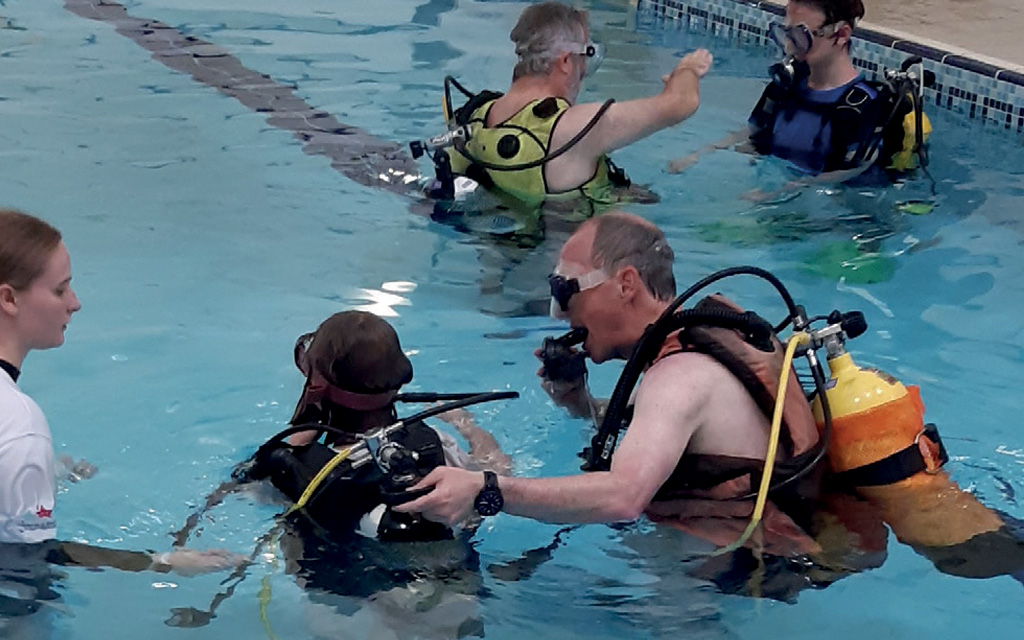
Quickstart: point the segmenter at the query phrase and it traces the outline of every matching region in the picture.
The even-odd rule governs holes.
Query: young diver
[[[432,401],[452,397],[435,394],[399,394],[401,387],[412,380],[413,369],[391,324],[364,311],[344,311],[327,318],[316,331],[299,336],[294,349],[295,363],[306,379],[289,428],[271,439],[233,473],[233,480],[222,485],[174,536],[182,545],[205,511],[242,486],[266,479],[292,504],[280,526],[264,542],[274,538],[284,554],[287,572],[292,573],[309,592],[311,607],[319,618],[330,613],[317,605],[330,604],[330,609],[371,616],[375,625],[417,624],[437,637],[454,637],[479,624],[475,611],[479,585],[478,560],[469,540],[479,518],[449,528],[411,514],[396,514],[389,506],[407,498],[404,490],[437,466],[452,466],[505,475],[511,471],[511,458],[502,452],[493,436],[477,426],[466,411],[458,409],[440,414],[468,442],[469,451],[462,450],[452,436],[415,418],[399,420],[395,403],[402,401]],[[176,610],[178,626],[195,626],[209,620],[212,611]],[[459,394],[463,403],[515,396],[503,394]]]
[[[374,431],[394,425],[398,419],[395,405],[400,387],[412,380],[412,364],[403,352],[396,332],[386,321],[368,312],[346,311],[330,316],[316,331],[299,337],[294,352],[296,365],[307,379],[290,424],[294,426],[286,444],[260,448],[247,472],[252,479],[267,478],[293,500],[299,500],[312,478],[323,468],[320,458],[335,455],[335,450],[356,445]],[[385,470],[369,464],[351,470],[350,477],[325,477],[322,491],[304,505],[311,518],[335,535],[348,524],[340,521],[359,516],[359,531],[372,537],[412,539],[447,537],[451,532],[433,531],[433,524],[416,519],[399,524],[393,520],[397,516],[385,507],[392,494],[402,490],[439,465],[492,471],[507,476],[512,464],[491,435],[474,424],[465,411],[446,416],[469,444],[469,452],[463,451],[451,436],[418,420],[405,424],[380,444],[381,448],[394,447]],[[325,509],[318,506],[330,504],[335,485],[344,488],[344,500],[354,508],[340,509],[336,503]],[[323,432],[323,443],[317,442]]]
[[[770,68],[772,79],[749,117],[748,128],[668,164],[669,173],[679,173],[695,163],[703,153],[745,142],[740,148],[785,159],[803,178],[800,182],[840,182],[854,178],[875,165],[891,171],[906,171],[926,162],[925,142],[931,126],[921,111],[920,92],[924,71],[909,72],[909,64],[900,72],[887,73],[884,82],[869,82],[853,65],[850,50],[853,27],[865,14],[862,0],[791,0],[787,3],[785,22],[772,24],[771,36],[786,53],[786,59]]]

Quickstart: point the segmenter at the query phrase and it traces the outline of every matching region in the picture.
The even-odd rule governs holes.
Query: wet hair
[[[588,15],[586,11],[559,2],[547,1],[529,7],[524,10],[510,34],[510,39],[516,46],[515,50],[519,60],[514,69],[513,80],[526,76],[545,75],[551,70],[551,63],[565,50],[565,46],[570,43],[583,44],[588,24]]]
[[[48,261],[61,241],[61,234],[52,226],[38,218],[15,210],[0,209],[0,284],[7,284],[17,290],[23,290],[29,287],[45,270]]]
[[[599,216],[587,222],[595,228],[591,254],[592,265],[611,274],[627,265],[635,267],[645,285],[655,298],[662,301],[670,301],[676,297],[676,284],[673,272],[674,253],[669,246],[663,233],[658,227],[637,216],[614,212]]]
[[[823,26],[833,24],[842,21],[847,23],[852,27],[864,16],[865,10],[862,0],[789,0],[792,2],[820,10],[825,16],[825,21]]]
[[[413,379],[412,364],[402,350],[397,333],[388,322],[371,313],[353,310],[336,313],[321,323],[314,335],[308,351],[309,363],[334,385],[342,389],[358,393],[375,393],[396,390]]]

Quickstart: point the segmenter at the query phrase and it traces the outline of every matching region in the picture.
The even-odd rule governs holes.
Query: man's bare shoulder
[[[703,385],[712,383],[721,377],[730,375],[728,370],[714,358],[706,354],[697,352],[679,352],[665,357],[658,361],[645,372],[643,379],[649,386],[674,385]]]
[[[663,411],[674,414],[679,413],[691,416],[698,414],[708,398],[728,380],[729,372],[712,357],[699,353],[683,352],[668,356],[658,361],[645,372],[637,389],[636,406],[657,406]]]

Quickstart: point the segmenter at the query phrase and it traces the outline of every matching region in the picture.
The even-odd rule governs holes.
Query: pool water
[[[61,228],[72,254],[76,289],[83,303],[62,349],[30,355],[21,384],[47,412],[58,452],[86,458],[100,468],[95,478],[67,487],[58,505],[61,537],[121,548],[167,550],[174,530],[229,471],[289,419],[303,382],[290,357],[295,338],[335,311],[362,307],[394,322],[417,371],[411,389],[425,391],[517,390],[520,400],[479,406],[475,416],[514,457],[518,475],[572,474],[588,425],[564,417],[537,387],[533,349],[560,325],[529,312],[572,222],[554,220],[528,243],[431,220],[417,199],[354,183],[263,115],[152,59],[150,53],[105,23],[81,17],[54,3],[7,0],[2,7],[3,203],[41,215]],[[704,45],[715,53],[715,71],[702,85],[702,108],[691,121],[613,154],[619,164],[662,196],[660,204],[628,207],[664,228],[677,255],[676,278],[684,285],[726,265],[754,264],[774,271],[813,312],[857,308],[866,313],[870,331],[850,345],[856,358],[917,385],[951,452],[952,477],[991,507],[1024,518],[1014,492],[1024,483],[1024,437],[1019,428],[1024,268],[1020,141],[938,111],[932,148],[935,210],[921,217],[896,212],[898,202],[930,196],[923,178],[890,190],[807,190],[792,202],[754,203],[747,194],[779,184],[785,169],[729,151],[712,154],[681,176],[666,174],[665,164],[741,126],[760,91],[770,52],[737,48],[657,22],[619,2],[590,2],[594,36],[609,46],[603,68],[586,84],[583,100],[649,95],[682,52]],[[579,528],[555,538],[560,528],[503,515],[488,521],[477,536],[484,590],[472,607],[488,638],[621,638],[902,637],[953,638],[984,631],[992,637],[1018,637],[1022,585],[1008,577],[973,581],[947,576],[891,536],[884,566],[799,595],[795,604],[722,594],[681,572],[693,544],[649,525]],[[505,88],[513,61],[506,35],[525,3],[391,0],[381,3],[144,0],[127,5],[130,15],[157,20],[228,51],[249,68],[290,86],[309,104],[382,139],[403,143],[439,133],[441,78],[450,73],[472,89]],[[342,637],[411,637],[412,631],[382,631],[381,620],[403,616],[383,608],[345,617],[346,608],[300,588],[279,555],[263,558],[220,604],[208,624],[187,631],[163,624],[177,607],[209,608],[226,575],[193,578],[71,569],[59,584],[62,601],[31,618],[4,622],[11,637],[265,637]],[[214,510],[190,545],[249,551],[281,508],[251,496],[236,496]],[[721,289],[772,319],[783,313],[767,287],[743,280]],[[875,253],[883,266],[866,278],[821,260],[852,248]],[[510,581],[499,567],[548,544],[551,557],[525,579]],[[619,366],[592,368],[591,383],[597,394],[611,392]]]

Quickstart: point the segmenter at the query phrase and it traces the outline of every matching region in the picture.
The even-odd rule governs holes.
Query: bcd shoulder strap
[[[488,102],[498,99],[504,95],[502,92],[484,90],[474,95],[462,106],[455,110],[453,116],[457,125],[466,125],[471,119],[473,114],[480,107]]]

